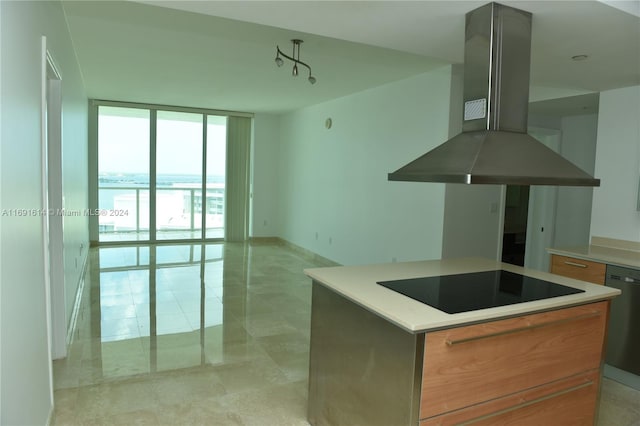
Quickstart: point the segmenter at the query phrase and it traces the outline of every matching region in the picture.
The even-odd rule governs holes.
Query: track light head
[[[315,84],[317,80],[311,73],[311,67],[304,62],[299,60],[300,54],[300,46],[303,41],[299,39],[293,39],[291,41],[293,45],[293,52],[292,56],[289,56],[280,50],[278,45],[277,48],[277,54],[275,60],[276,65],[280,67],[284,64],[284,60],[281,58],[283,57],[293,62],[292,76],[297,77],[299,73],[298,65],[301,65],[307,68],[309,72],[308,80],[310,84]]]

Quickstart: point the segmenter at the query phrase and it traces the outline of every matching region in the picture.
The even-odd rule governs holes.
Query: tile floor
[[[104,242],[122,242],[134,244],[150,240],[149,230],[141,230],[139,231],[106,231],[100,232],[99,241]],[[159,229],[156,234],[157,240],[174,240],[197,239],[201,238],[202,233],[200,229],[196,229],[192,231],[188,230],[169,230]],[[206,228],[206,238],[215,239],[224,239],[224,228]]]
[[[55,425],[249,425],[270,426],[307,425],[306,415],[311,283],[302,272],[304,268],[324,265],[280,244],[226,244],[109,247],[91,250],[74,339],[67,358],[54,362]],[[640,393],[610,380],[604,381],[598,426],[640,426]]]

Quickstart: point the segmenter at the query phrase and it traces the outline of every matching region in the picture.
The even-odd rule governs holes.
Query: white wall
[[[279,231],[278,218],[279,193],[278,184],[280,172],[279,157],[279,136],[280,116],[271,114],[255,114],[254,121],[253,162],[252,181],[252,237],[276,237]]]
[[[640,242],[640,214],[637,210],[638,190],[640,171],[640,86],[635,86],[602,92],[600,96],[595,173],[601,180],[601,186],[594,189],[591,224],[591,236],[603,237]]]
[[[63,80],[63,137],[65,164],[76,164],[64,172],[66,208],[86,207],[86,102],[77,65],[59,2],[0,2],[1,16],[1,126],[1,210],[42,208],[41,195],[41,35],[47,36],[49,47],[60,69]],[[46,423],[52,409],[50,363],[47,342],[47,326],[42,249],[42,218],[35,216],[0,216],[1,225],[0,320],[1,345],[0,368],[1,383],[0,424],[16,424],[41,425]],[[78,244],[84,244],[86,253],[87,232],[85,217],[65,221],[70,253],[75,249],[80,256]],[[69,273],[72,281],[78,272],[72,269]]]
[[[444,184],[388,182],[387,174],[406,164],[447,139],[448,133],[451,68],[446,67],[425,74],[296,111],[283,116],[280,131],[280,213],[280,237],[341,264],[355,264],[440,258],[441,252],[444,205]],[[332,118],[332,129],[324,128],[326,118]]]
[[[589,244],[590,237],[591,212],[593,188],[587,187],[559,187],[557,196],[554,246],[559,247],[581,246]],[[593,174],[595,167],[595,160],[598,120],[598,114],[588,114],[590,115],[569,116],[561,118],[561,125],[562,137],[560,149],[561,155],[588,173]]]
[[[443,248],[442,258],[469,257],[481,257],[498,260],[501,258],[503,224],[502,191],[506,188],[502,185],[477,185],[447,184],[446,188]]]

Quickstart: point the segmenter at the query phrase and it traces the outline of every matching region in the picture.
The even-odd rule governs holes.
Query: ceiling
[[[337,98],[426,72],[450,64],[462,63],[465,13],[486,3],[481,1],[152,1],[63,1],[63,6],[89,98],[208,108],[223,110],[279,113]],[[584,1],[523,1],[501,2],[533,13],[531,76],[531,101],[563,97],[582,98],[578,95],[640,84],[640,1],[616,2]],[[304,39],[299,58],[312,67],[317,83],[313,86],[306,81],[306,71],[294,79],[289,63],[279,69],[274,62],[277,45],[290,55],[292,38]],[[585,61],[574,61],[570,57],[583,54],[590,55]],[[565,108],[583,108],[565,100]]]

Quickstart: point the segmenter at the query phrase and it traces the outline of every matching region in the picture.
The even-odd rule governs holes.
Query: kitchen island
[[[578,424],[594,424],[610,299],[620,293],[616,290],[485,259],[453,259],[447,260],[308,269],[304,272],[313,279],[308,419],[312,425],[418,425],[422,426],[471,422],[475,424],[498,424],[510,421],[519,424],[557,424],[565,420]],[[503,270],[583,290],[579,293],[528,302],[452,314],[444,312],[383,287],[377,282],[489,271]]]

